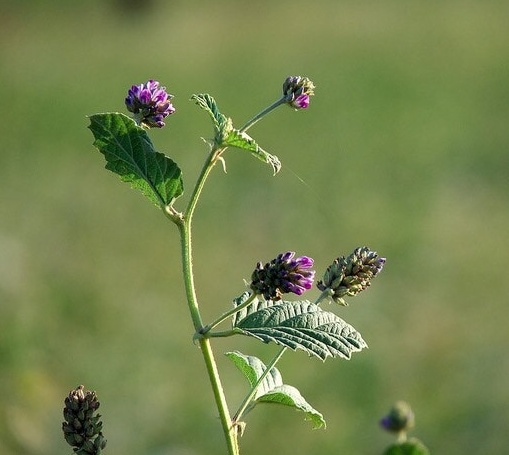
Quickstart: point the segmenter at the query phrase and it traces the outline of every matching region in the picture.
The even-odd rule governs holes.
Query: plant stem
[[[256,297],[256,293],[252,293],[247,299],[246,301],[239,305],[224,313],[219,317],[215,320],[200,330],[200,334],[204,335],[225,320],[231,316],[237,313],[243,309],[251,304]]]
[[[179,217],[173,216],[172,219],[178,227],[180,233],[183,276],[188,305],[195,331],[199,333],[203,326],[195,290],[192,257],[192,237],[191,232],[192,218],[197,202],[206,179],[221,153],[224,149],[212,150],[210,153],[199,176],[184,216]],[[209,377],[227,446],[229,455],[239,455],[239,450],[237,436],[237,429],[232,423],[224,392],[210,342],[209,338],[200,338],[199,343]]]
[[[246,131],[263,117],[270,112],[282,104],[286,103],[286,99],[284,96],[269,106],[259,113],[245,124],[240,130],[241,132],[245,132]]]
[[[242,403],[237,411],[234,416],[233,421],[238,423],[239,421],[251,402],[255,395],[259,387],[271,370],[276,364],[280,359],[288,347],[282,347],[266,368],[256,383],[252,388],[250,392],[244,399]]]
[[[327,288],[321,293],[315,301],[314,303],[317,305],[323,300],[328,299],[332,296],[333,292],[331,289]]]
[[[228,449],[229,455],[239,455],[239,450],[237,434],[237,428],[233,424],[229,411],[215,360],[213,354],[212,348],[210,343],[210,339],[206,338],[202,338],[199,342],[208,372],[221,422]]]
[[[190,200],[187,207],[184,217],[189,224],[189,230],[196,205],[206,180],[213,167],[222,154],[222,153],[227,147],[217,148],[212,149],[207,158],[202,169],[199,177],[195,186]]]

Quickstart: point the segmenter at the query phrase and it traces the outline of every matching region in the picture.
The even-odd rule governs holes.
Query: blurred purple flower
[[[275,259],[263,265],[260,261],[257,265],[252,275],[251,289],[257,294],[263,295],[265,299],[280,300],[282,294],[291,292],[300,295],[305,291],[312,288],[315,271],[309,269],[313,266],[314,260],[306,256],[298,257],[294,259],[295,252],[280,253]]]
[[[169,115],[174,113],[175,109],[170,102],[172,95],[168,94],[165,87],[160,87],[159,81],[149,80],[146,84],[134,85],[129,90],[125,102],[127,109],[132,112],[137,123],[149,128],[155,127],[162,128],[165,124],[163,119]]]

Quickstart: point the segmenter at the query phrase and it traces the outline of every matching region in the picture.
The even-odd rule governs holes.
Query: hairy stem
[[[192,218],[197,202],[206,179],[215,163],[223,150],[212,150],[208,157],[199,177],[184,215],[179,217],[173,215],[172,220],[178,225],[181,241],[182,269],[188,306],[195,331],[199,333],[203,326],[194,284],[192,253],[192,237],[191,232]],[[209,338],[201,338],[199,342],[216,403],[228,450],[228,455],[239,455],[239,450],[237,436],[237,429],[233,426],[222,385]]]
[[[240,311],[251,304],[256,297],[256,293],[252,293],[247,299],[246,301],[239,305],[224,313],[219,317],[215,320],[200,330],[200,334],[204,335],[222,322]]]
[[[285,103],[287,98],[283,97],[282,97],[259,113],[245,124],[240,130],[241,132],[245,132],[246,131],[257,122],[267,114],[279,106]]]

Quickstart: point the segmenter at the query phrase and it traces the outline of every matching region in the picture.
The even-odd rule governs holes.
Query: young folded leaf
[[[329,357],[340,357],[349,360],[352,354],[368,347],[358,331],[335,314],[323,310],[317,305],[305,300],[292,302],[284,301],[262,301],[255,299],[251,305],[235,314],[233,321],[233,328],[238,333],[256,338],[266,343],[272,342],[295,350],[300,349],[323,360]],[[239,304],[243,302],[244,295],[234,301]]]
[[[246,133],[234,128],[232,120],[220,112],[217,106],[215,99],[209,94],[195,94],[190,98],[201,108],[207,112],[213,121],[215,135],[214,140],[216,147],[235,147],[247,150],[260,160],[272,166],[275,175],[281,168],[281,164],[279,160],[276,156],[272,155],[265,151]]]
[[[105,168],[119,175],[122,181],[131,183],[132,188],[138,189],[156,205],[160,207],[170,205],[183,193],[183,183],[180,169],[176,163],[162,153],[156,151],[146,131],[136,124],[134,120],[121,113],[104,113],[90,116],[90,128],[95,138],[93,145],[104,155],[107,162]]]
[[[272,166],[274,175],[280,171],[281,167],[281,163],[277,156],[271,154],[262,149],[256,142],[256,141],[247,134],[236,129],[233,129],[225,140],[224,145],[232,146],[250,151],[251,154],[263,162]]]
[[[306,413],[306,420],[310,420],[313,424],[315,428],[325,427],[326,423],[321,413],[316,410],[306,401],[295,387],[284,384],[282,377],[278,369],[273,367],[266,376],[258,387],[254,396],[245,413],[249,412],[257,403],[277,403],[292,407]],[[248,380],[251,386],[254,387],[268,367],[257,357],[245,355],[237,351],[233,352],[227,352],[225,355],[229,357]]]

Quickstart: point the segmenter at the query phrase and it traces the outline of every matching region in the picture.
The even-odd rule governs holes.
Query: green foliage
[[[383,455],[429,455],[430,453],[426,446],[419,440],[415,438],[411,438],[410,440],[401,443],[397,443],[392,445],[386,449]]]
[[[272,166],[274,174],[278,173],[281,168],[281,164],[277,156],[272,155],[261,148],[247,133],[234,129],[229,134],[225,141],[225,144],[250,151],[251,154],[263,162]]]
[[[197,105],[208,113],[213,122],[215,135],[214,142],[215,140],[216,145],[220,146],[233,128],[232,121],[221,113],[218,108],[214,98],[208,94],[193,94],[190,99],[195,101]]]
[[[253,138],[243,131],[234,128],[232,120],[221,113],[218,108],[214,98],[208,94],[196,94],[191,97],[197,105],[208,113],[213,122],[214,128],[214,143],[217,148],[231,146],[250,151],[255,157],[272,167],[274,174],[278,173],[281,168],[281,163],[277,157],[268,153],[259,146]]]
[[[358,331],[335,314],[323,310],[317,305],[305,300],[292,302],[284,301],[263,301],[255,300],[251,305],[235,314],[233,321],[234,330],[245,335],[254,337],[266,343],[272,342],[295,350],[300,349],[323,360],[329,357],[340,357],[348,360],[353,353],[368,347]],[[239,305],[246,298],[245,294],[236,300]]]
[[[93,145],[104,155],[107,162],[105,168],[119,175],[122,181],[131,183],[132,187],[139,190],[158,206],[164,206],[171,205],[175,199],[183,193],[183,184],[179,167],[169,158],[162,153],[156,151],[145,130],[137,125],[134,120],[121,113],[104,113],[90,116],[90,128],[95,138]]]
[[[316,410],[306,401],[295,387],[284,384],[281,374],[277,368],[272,367],[257,388],[256,392],[248,406],[246,413],[258,403],[277,403],[292,407],[306,413],[306,419],[311,421],[315,428],[325,427],[326,423],[321,413]],[[259,380],[268,368],[259,358],[252,356],[248,356],[236,351],[224,354],[229,357],[248,380],[252,388],[256,387]]]

